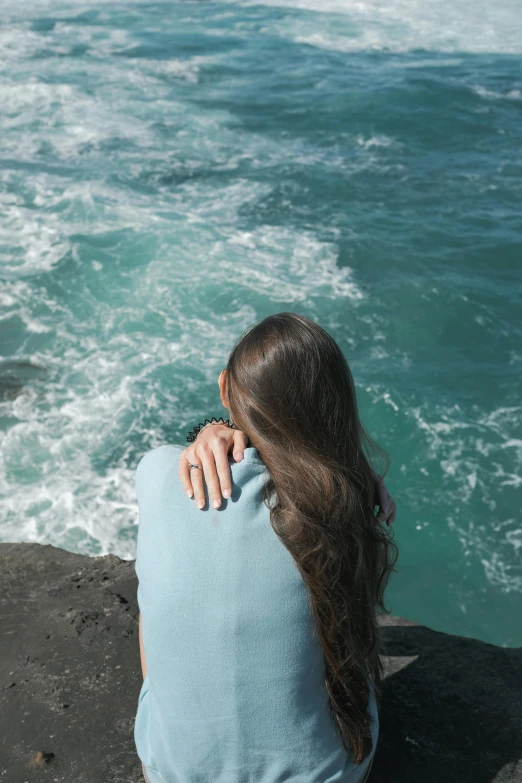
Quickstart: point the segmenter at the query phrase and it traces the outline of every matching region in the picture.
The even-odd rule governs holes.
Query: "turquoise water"
[[[507,645],[522,645],[522,522],[521,326],[522,58],[518,0],[417,2],[410,0],[136,3],[29,2],[19,7],[4,2],[0,32],[0,244],[2,256],[0,375],[0,538],[5,541],[38,541],[93,555],[113,552],[125,558],[134,557],[137,526],[133,470],[144,451],[165,441],[183,443],[187,431],[205,416],[221,415],[216,380],[234,340],[246,326],[274,312],[291,309],[318,320],[340,343],[352,368],[366,428],[393,457],[387,483],[399,506],[395,530],[402,557],[387,595],[390,610],[436,628]]]

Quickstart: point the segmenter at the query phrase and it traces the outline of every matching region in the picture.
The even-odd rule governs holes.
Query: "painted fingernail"
[[[187,488],[186,493],[187,497],[191,498],[193,493],[189,490]]]
[[[198,499],[196,502],[198,508],[201,509],[204,507],[205,503],[206,502],[202,499]]]
[[[231,493],[232,492],[228,489],[224,489],[223,492],[223,496],[226,498],[230,497]]]
[[[214,499],[212,502],[213,508],[218,508],[220,504],[220,501],[218,499]]]

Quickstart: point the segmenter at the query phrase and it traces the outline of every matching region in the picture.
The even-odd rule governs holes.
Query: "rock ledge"
[[[0,544],[0,616],[1,630],[0,687],[0,783],[135,783],[142,782],[141,766],[134,747],[133,728],[141,682],[134,561],[124,561],[113,555],[90,558],[44,544]],[[522,649],[507,649],[465,638],[443,634],[394,616],[383,618],[387,676],[380,719],[380,739],[370,783],[522,783]]]

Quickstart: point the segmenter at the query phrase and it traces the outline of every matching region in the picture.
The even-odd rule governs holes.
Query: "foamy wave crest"
[[[433,412],[414,407],[410,413],[424,437],[425,449],[421,449],[416,462],[431,482],[437,481],[440,491],[437,500],[437,509],[461,543],[464,559],[481,561],[487,580],[507,593],[522,590],[522,564],[519,557],[521,542],[519,521],[509,516],[511,505],[511,493],[522,486],[522,440],[513,437],[522,422],[522,407],[502,407],[480,415],[475,419],[463,418],[461,409],[456,405],[452,408],[441,412],[436,419]]]
[[[282,36],[287,36],[298,42],[323,49],[347,52],[368,50],[402,52],[424,49],[428,51],[480,53],[522,53],[522,38],[519,33],[520,25],[520,5],[518,0],[505,0],[501,6],[484,0],[459,0],[440,3],[420,3],[416,0],[363,0],[353,3],[347,0],[264,0],[261,5],[311,13],[307,19],[304,13],[287,17],[276,25]],[[258,0],[244,0],[244,6],[260,6]]]

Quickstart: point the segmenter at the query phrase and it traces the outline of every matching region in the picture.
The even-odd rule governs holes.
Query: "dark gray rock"
[[[141,684],[134,561],[123,561],[114,555],[92,558],[37,544],[0,544],[0,783],[136,783],[143,780],[133,741],[133,726]],[[395,617],[383,617],[387,675],[381,712],[381,734],[370,783],[522,783],[522,650],[497,647],[474,640],[443,634]]]
[[[132,783],[142,780],[141,769],[133,744],[133,726],[141,680],[138,633],[137,585],[133,561],[123,561],[115,556],[92,558],[37,544],[1,544],[0,549],[0,783],[31,783],[36,780],[57,783]],[[38,753],[42,753],[46,760],[31,764]]]
[[[522,648],[506,649],[472,639],[441,633],[397,617],[382,617],[384,643],[386,647],[386,678],[380,715],[380,739],[370,783],[522,783]]]

